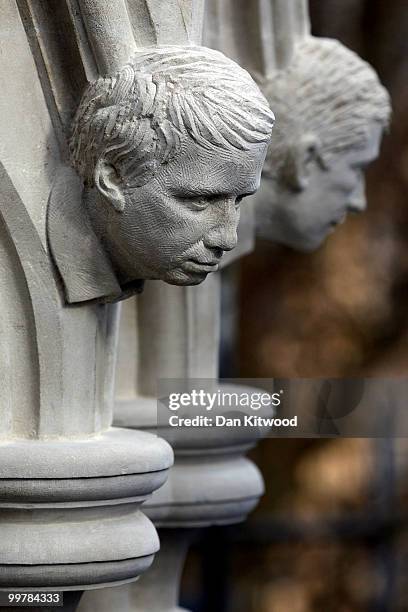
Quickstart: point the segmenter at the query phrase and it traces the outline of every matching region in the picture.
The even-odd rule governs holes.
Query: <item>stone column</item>
[[[111,427],[114,371],[118,324],[118,307],[94,303],[70,306],[66,304],[60,280],[49,255],[46,234],[48,198],[63,196],[51,186],[66,157],[65,131],[69,113],[65,113],[75,96],[67,81],[60,83],[51,57],[59,36],[48,19],[47,7],[36,3],[5,0],[1,8],[5,52],[0,57],[1,96],[0,185],[0,335],[1,339],[0,372],[0,585],[1,589],[60,590],[75,591],[131,581],[148,568],[159,545],[157,534],[152,524],[140,510],[140,503],[163,483],[172,460],[171,447],[154,435]],[[73,27],[65,4],[66,38],[61,34],[60,43],[73,44]],[[68,183],[66,196],[75,197]]]
[[[190,439],[178,439],[173,445],[176,460],[166,484],[143,506],[145,512],[159,530],[161,550],[151,571],[132,588],[126,587],[85,594],[78,611],[87,612],[96,609],[105,612],[119,608],[124,611],[182,612],[178,605],[181,574],[190,539],[196,529],[214,525],[233,524],[244,520],[257,504],[264,490],[263,479],[256,465],[244,455],[259,439],[259,432],[249,428],[237,431],[222,429],[209,439],[205,432],[198,432]],[[123,303],[117,367],[115,415],[114,419],[117,426],[157,432],[157,381],[161,378],[195,379],[200,378],[217,380],[219,367],[218,358],[220,335],[220,273],[214,273],[201,285],[194,287],[176,287],[154,282],[148,283],[142,295]],[[254,241],[252,208],[244,212],[239,230],[240,240],[234,251],[225,255],[225,266],[251,250]],[[225,391],[245,391],[243,387],[224,386],[219,387]],[[171,437],[171,432],[159,429],[160,435]]]
[[[166,484],[143,506],[145,512],[159,529],[161,544],[161,552],[153,567],[153,575],[139,581],[134,588],[109,589],[106,593],[88,593],[82,600],[80,611],[90,610],[97,605],[99,610],[106,612],[126,602],[125,610],[164,612],[175,612],[178,608],[179,582],[189,539],[195,528],[241,522],[255,506],[263,492],[263,480],[256,466],[243,455],[259,440],[259,433],[247,428],[238,432],[221,430],[209,439],[205,432],[194,432],[194,438],[177,440],[173,447],[176,459]],[[157,407],[156,392],[158,378],[198,378],[217,379],[218,371],[220,277],[215,273],[198,287],[178,288],[150,282],[142,296],[124,303],[118,356],[115,424],[137,429],[156,430]],[[159,430],[162,436],[171,435],[168,431]],[[234,391],[231,385],[227,390]]]
[[[111,589],[106,593],[90,593],[81,601],[81,612],[96,609],[106,611],[123,606],[123,610],[148,610],[152,612],[179,612],[178,601],[179,581],[189,537],[195,528],[235,523],[245,519],[263,493],[263,480],[256,466],[243,455],[258,440],[258,432],[249,430],[236,433],[221,432],[209,441],[204,432],[197,431],[192,439],[176,440],[174,446],[176,459],[168,483],[143,508],[160,530],[163,552],[148,580],[140,581],[135,589]],[[117,369],[116,425],[149,431],[157,429],[157,378],[205,378],[217,380],[220,325],[220,276],[216,273],[208,276],[204,284],[193,287],[175,287],[153,282],[147,283],[143,294],[131,302],[123,304],[119,358]],[[136,38],[146,44],[190,44],[199,42],[199,34],[202,21],[202,3],[174,1],[167,3],[147,0],[143,2],[129,2]],[[253,245],[253,223],[242,223],[242,250],[237,252],[235,258]],[[159,429],[162,436],[169,435],[169,431]],[[249,209],[243,216],[251,220]],[[148,27],[146,23],[154,24],[153,30]]]

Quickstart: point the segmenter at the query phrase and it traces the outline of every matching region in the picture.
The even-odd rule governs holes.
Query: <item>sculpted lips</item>
[[[218,269],[219,259],[209,261],[194,259],[190,259],[183,264],[183,267],[186,271],[203,273],[204,272],[209,273],[214,272]]]
[[[331,228],[335,228],[339,225],[343,224],[345,222],[347,215],[344,213],[342,216],[330,222],[330,226]]]

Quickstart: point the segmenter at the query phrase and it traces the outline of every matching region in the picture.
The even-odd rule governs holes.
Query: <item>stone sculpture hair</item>
[[[287,69],[279,71],[271,78],[259,79],[261,87],[276,115],[277,122],[274,131],[273,147],[269,147],[267,158],[263,171],[264,176],[277,177],[287,157],[288,146],[295,146],[303,134],[312,134],[317,136],[320,145],[319,152],[323,164],[328,168],[334,155],[347,149],[364,146],[369,134],[369,125],[371,121],[378,122],[386,127],[389,121],[391,110],[390,98],[371,66],[336,40],[308,37],[297,45],[295,56]]]
[[[93,186],[95,166],[102,157],[115,167],[126,188],[140,186],[149,182],[162,164],[169,162],[180,150],[184,136],[188,135],[204,148],[236,149],[247,150],[251,144],[268,142],[275,117],[255,82],[245,70],[219,52],[202,47],[161,47],[141,50],[114,76],[99,79],[89,85],[84,93],[74,120],[70,148],[72,163],[87,186]]]

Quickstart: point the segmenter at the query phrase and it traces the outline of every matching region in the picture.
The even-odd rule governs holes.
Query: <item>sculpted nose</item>
[[[365,190],[365,182],[363,178],[358,187],[351,196],[347,207],[350,212],[354,213],[358,213],[362,212],[366,209],[367,205]]]
[[[348,210],[353,213],[360,213],[366,210],[367,205],[365,196],[360,198],[352,198],[348,205]]]
[[[208,233],[204,239],[204,243],[208,248],[221,249],[224,251],[230,251],[236,246],[238,239],[237,234],[237,230],[239,215],[236,210],[235,205],[235,199],[231,202],[229,201],[224,203],[224,205],[220,207],[219,213],[217,216],[217,221]]]
[[[220,249],[223,251],[229,251],[233,249],[236,245],[238,240],[237,235],[236,227],[232,226],[224,225],[226,226],[218,227],[220,226],[214,228],[209,232],[204,240],[205,245],[210,248],[216,249]]]

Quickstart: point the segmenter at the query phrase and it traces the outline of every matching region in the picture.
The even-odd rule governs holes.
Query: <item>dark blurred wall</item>
[[[306,255],[259,241],[255,253],[241,261],[239,374],[244,377],[279,377],[380,376],[407,375],[408,366],[408,1],[402,0],[310,0],[314,35],[337,38],[371,63],[390,92],[393,104],[393,119],[389,135],[384,140],[380,158],[367,173],[368,210],[358,217],[349,218],[316,254]],[[247,528],[265,525],[277,531],[276,543],[259,542],[235,551],[234,599],[229,612],[369,612],[403,612],[407,610],[408,541],[406,516],[408,505],[408,443],[403,439],[385,444],[371,440],[266,440],[252,453],[266,480],[266,494]],[[328,529],[326,538],[285,539],[283,525],[290,532],[300,519]],[[326,528],[334,516],[355,534],[349,539]],[[395,483],[390,483],[390,468],[395,471]]]

